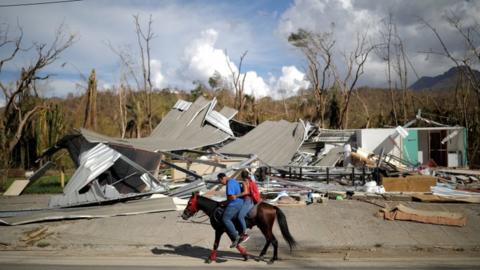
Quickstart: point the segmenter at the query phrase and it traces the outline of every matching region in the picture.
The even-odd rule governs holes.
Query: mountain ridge
[[[415,90],[422,90],[431,89],[435,90],[451,88],[455,87],[459,78],[459,75],[463,72],[462,69],[467,69],[467,66],[453,67],[448,70],[442,74],[433,77],[429,76],[424,76],[419,79],[408,88]],[[474,74],[476,74],[476,77],[480,79],[480,71],[473,69]]]

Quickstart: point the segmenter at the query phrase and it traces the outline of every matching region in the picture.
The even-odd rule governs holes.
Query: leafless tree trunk
[[[143,28],[140,25],[140,20],[138,15],[133,15],[136,28],[136,32],[138,45],[140,50],[141,63],[143,78],[143,89],[145,92],[145,103],[149,132],[150,134],[153,128],[152,117],[152,92],[153,88],[151,80],[151,56],[150,51],[151,41],[155,36],[152,30],[152,15],[149,16],[148,25],[146,31],[141,29]]]
[[[225,50],[227,65],[231,73],[233,87],[235,92],[234,107],[239,111],[237,116],[240,121],[243,116],[243,111],[245,103],[244,90],[244,85],[246,78],[247,74],[245,73],[242,74],[242,68],[243,62],[248,52],[246,51],[241,55],[238,66],[238,71],[234,71],[234,67],[231,66],[229,58],[227,53]]]
[[[320,127],[325,127],[325,114],[327,99],[328,98],[327,91],[328,80],[330,75],[332,72],[332,53],[335,42],[333,35],[333,31],[322,33],[315,33],[300,29],[295,33],[291,33],[288,40],[291,44],[300,49],[306,58],[308,66],[306,74],[307,74],[307,78],[310,83],[315,97],[316,117],[315,121],[317,121]]]
[[[368,34],[366,32],[357,36],[356,46],[353,52],[352,51],[348,57],[346,57],[346,64],[347,70],[345,78],[341,81],[338,71],[335,71],[335,76],[338,83],[341,86],[344,97],[343,108],[341,109],[340,120],[340,127],[344,128],[344,129],[348,128],[348,111],[350,103],[351,95],[354,90],[359,78],[363,75],[364,71],[364,67],[369,54],[376,47],[369,44],[366,39]]]
[[[127,119],[126,99],[127,91],[126,86],[122,83],[118,88],[117,92],[118,98],[118,103],[120,123],[120,129],[121,139],[125,138],[126,133]]]
[[[394,23],[393,27],[394,35],[393,34],[394,41],[393,45],[395,60],[393,68],[396,71],[402,93],[402,107],[403,121],[405,124],[408,120],[407,95],[408,72],[407,68],[406,57],[403,40],[401,38],[398,33],[396,25]],[[395,88],[396,92],[398,91],[397,87],[397,83],[395,83]]]
[[[394,37],[394,28],[393,15],[390,12],[387,19],[382,20],[382,29],[380,32],[380,41],[377,47],[376,46],[376,51],[377,55],[385,61],[387,65],[387,69],[386,73],[389,92],[390,92],[391,110],[393,114],[394,120],[395,125],[398,125],[398,119],[396,107],[395,96],[392,84],[392,40]]]
[[[84,128],[96,130],[97,126],[96,119],[96,106],[97,86],[97,82],[95,70],[94,68],[89,76],[87,90],[86,96],[87,94],[87,99],[85,109],[84,121],[83,126]]]
[[[354,91],[358,99],[362,105],[363,108],[365,112],[366,118],[366,123],[364,127],[365,128],[369,128],[370,126],[371,117],[370,116],[369,109],[365,101],[361,96],[359,92],[360,91]]]

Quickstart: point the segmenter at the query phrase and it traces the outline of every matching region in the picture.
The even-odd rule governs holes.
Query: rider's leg
[[[238,217],[239,222],[241,226],[241,229],[240,234],[245,234],[247,228],[245,219],[249,212],[253,206],[251,199],[247,198],[246,198],[243,203],[242,207],[239,212]]]
[[[238,234],[232,221],[233,218],[236,217],[242,205],[243,204],[235,204],[233,205],[228,205],[225,209],[222,219],[226,229],[226,231],[232,242],[236,240],[238,238]]]

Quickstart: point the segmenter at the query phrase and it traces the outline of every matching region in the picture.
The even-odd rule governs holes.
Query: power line
[[[41,5],[50,4],[55,4],[64,3],[75,2],[84,1],[82,0],[62,0],[58,1],[54,1],[36,2],[29,3],[13,4],[1,4],[0,7],[10,7],[27,6]]]

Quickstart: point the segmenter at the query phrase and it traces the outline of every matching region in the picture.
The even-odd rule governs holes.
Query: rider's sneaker
[[[240,236],[240,240],[239,243],[243,243],[245,242],[250,238],[248,234],[245,233]]]
[[[234,248],[234,247],[238,246],[238,245],[240,242],[240,238],[238,235],[235,240],[234,240],[230,246],[230,248]]]

